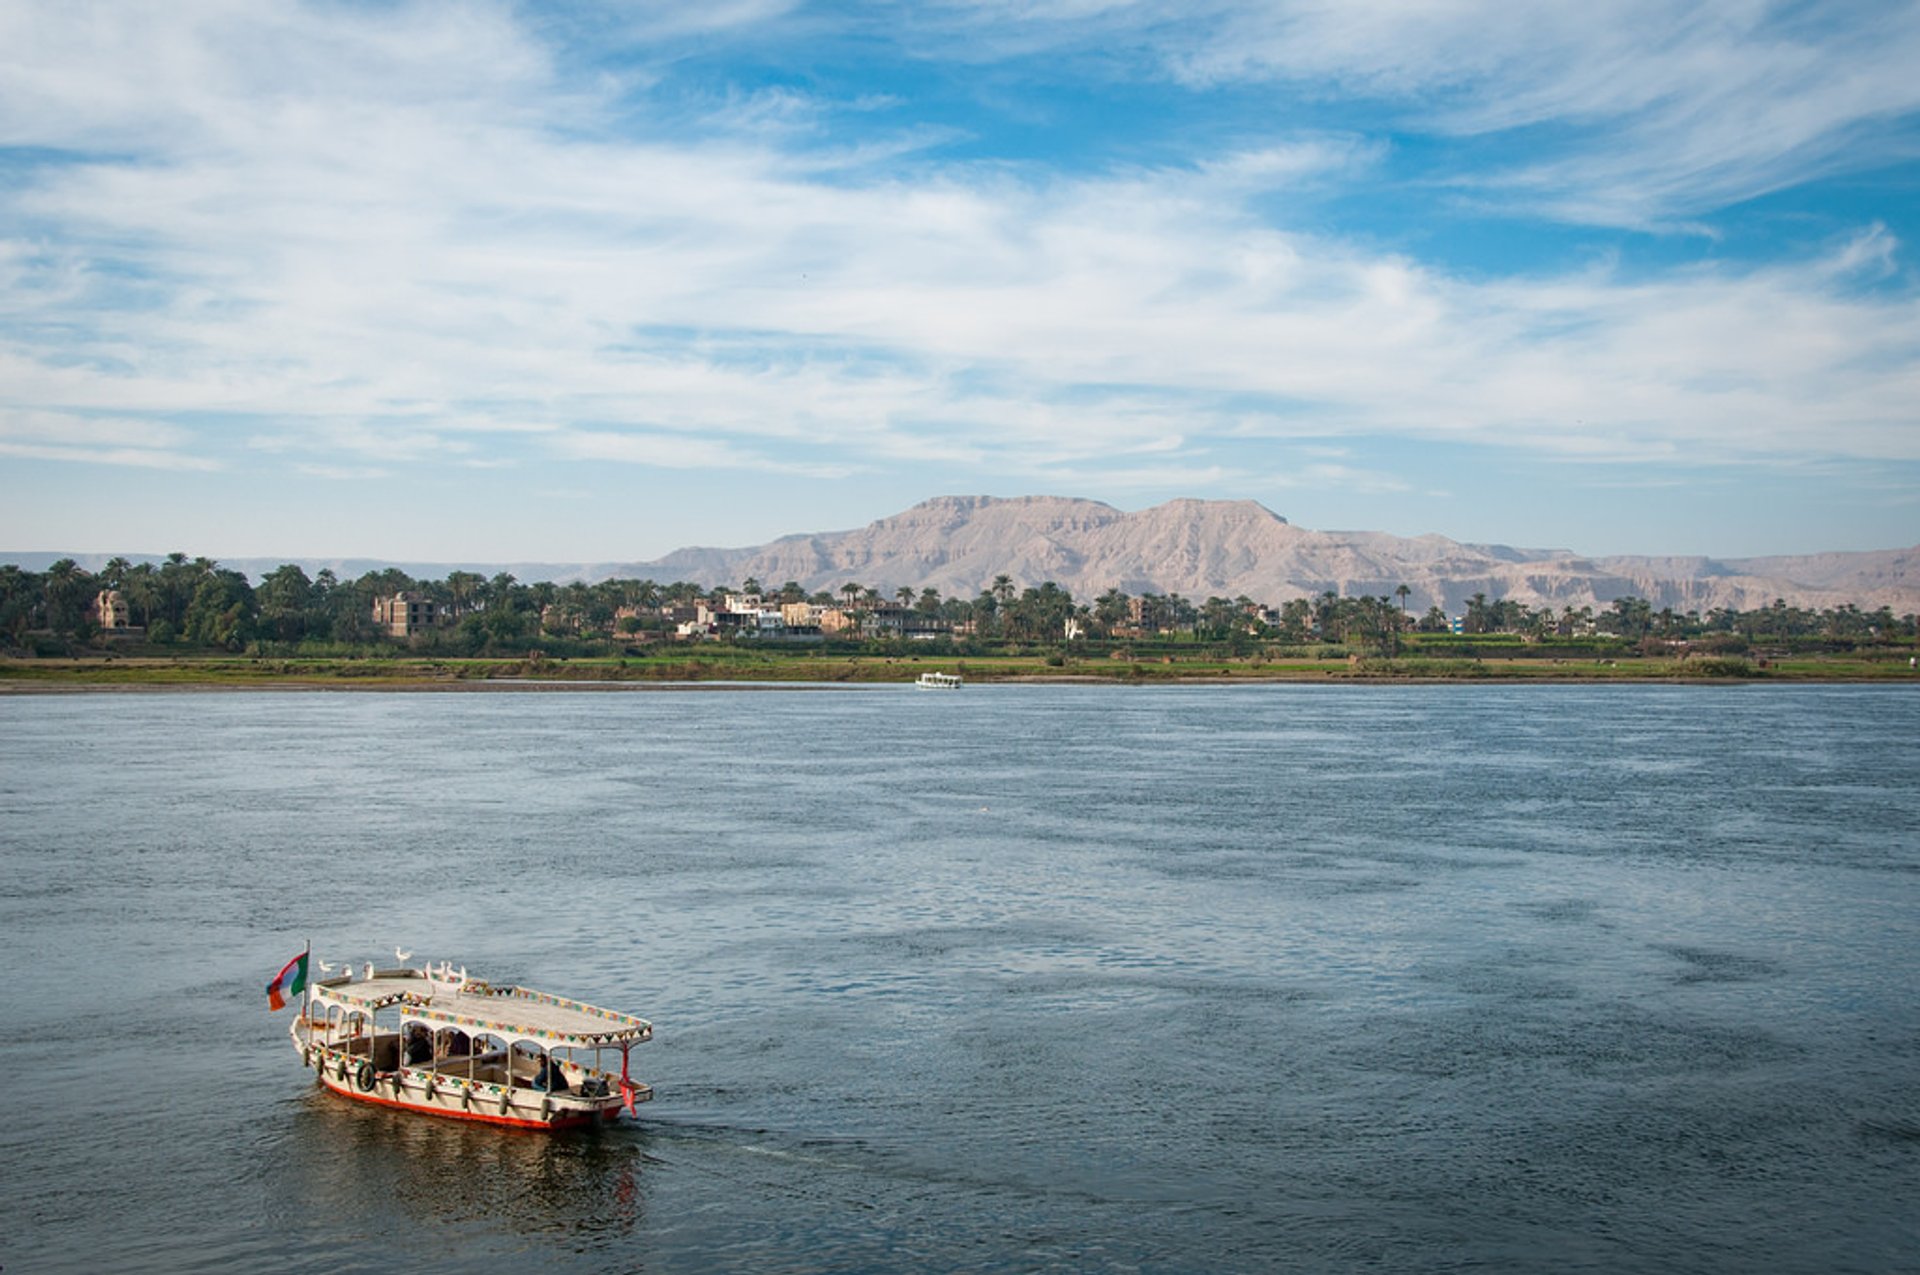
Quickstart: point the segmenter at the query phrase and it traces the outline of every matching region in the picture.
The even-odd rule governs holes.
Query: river
[[[1603,686],[1265,687],[1007,687],[480,694],[278,693],[97,694],[0,698],[0,1006],[11,1111],[0,1136],[0,1266],[27,1271],[1601,1271],[1879,1271],[1920,1268],[1920,697],[1898,688]],[[586,1136],[521,1135],[367,1108],[316,1089],[262,987],[310,939],[320,960],[391,963],[394,947],[652,1018],[633,1070],[658,1090],[638,1122]]]

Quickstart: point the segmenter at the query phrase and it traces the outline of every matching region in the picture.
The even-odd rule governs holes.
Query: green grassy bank
[[[950,657],[753,650],[734,647],[676,648],[642,656],[602,657],[449,658],[402,655],[360,658],[276,658],[265,656],[87,654],[69,657],[0,659],[0,691],[106,688],[201,688],[474,689],[558,685],[636,685],[682,683],[904,684],[925,670],[958,673],[972,683],[1067,680],[1135,684],[1272,681],[1345,683],[1490,681],[1537,682],[1920,682],[1903,648],[1764,656],[1562,656],[1534,653],[1414,653],[1392,658],[1348,654],[1337,647],[1233,657],[1200,649],[1145,657],[1055,653]]]

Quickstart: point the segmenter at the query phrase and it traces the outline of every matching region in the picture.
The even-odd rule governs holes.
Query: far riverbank
[[[1877,653],[1822,654],[1770,660],[1631,657],[1618,659],[1309,657],[1285,659],[1166,658],[1152,661],[1066,660],[1001,656],[963,659],[873,656],[827,657],[723,653],[691,657],[640,659],[280,659],[249,657],[117,657],[0,659],[0,694],[134,690],[497,691],[721,689],[823,689],[901,686],[927,670],[958,674],[971,684],[1238,685],[1266,682],[1343,684],[1528,683],[1859,683],[1920,685],[1920,674],[1903,655]]]

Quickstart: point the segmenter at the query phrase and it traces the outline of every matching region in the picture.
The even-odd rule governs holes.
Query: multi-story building
[[[441,623],[441,611],[438,603],[426,594],[415,591],[403,591],[387,597],[376,598],[372,604],[373,622],[391,636],[404,637],[436,628]]]

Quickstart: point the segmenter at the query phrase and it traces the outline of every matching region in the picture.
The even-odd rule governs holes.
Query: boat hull
[[[519,1085],[503,1086],[415,1067],[375,1072],[364,1056],[318,1046],[302,1046],[302,1063],[315,1068],[319,1084],[336,1094],[359,1102],[439,1117],[534,1131],[553,1132],[591,1128],[617,1120],[624,1102],[617,1092],[596,1096],[549,1094]],[[652,1096],[651,1087],[635,1083],[634,1102],[649,1101]]]

